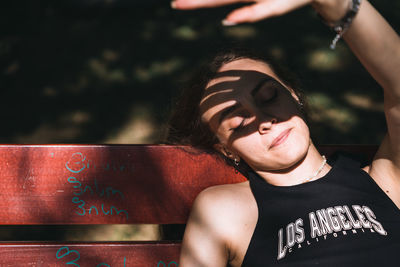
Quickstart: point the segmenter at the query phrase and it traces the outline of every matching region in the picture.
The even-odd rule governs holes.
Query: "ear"
[[[225,156],[226,157],[233,160],[235,158],[235,154],[228,149],[223,145],[219,143],[214,145],[214,149],[215,149]]]

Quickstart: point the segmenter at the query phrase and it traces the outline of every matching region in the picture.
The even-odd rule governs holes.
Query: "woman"
[[[400,246],[400,77],[400,42],[397,34],[367,1],[347,0],[257,0],[251,5],[235,10],[222,22],[227,25],[256,21],[270,17],[283,14],[310,3],[329,25],[341,24],[342,29],[338,29],[338,39],[342,36],[354,53],[384,90],[384,107],[388,128],[388,132],[372,162],[361,169],[357,164],[349,159],[341,158],[332,166],[328,165],[325,158],[317,150],[310,139],[309,131],[304,119],[301,97],[294,86],[289,82],[270,64],[250,56],[227,56],[217,59],[216,71],[200,90],[190,92],[183,99],[183,109],[179,112],[189,113],[195,118],[191,121],[172,120],[170,135],[183,142],[207,149],[213,148],[240,169],[246,167],[250,169],[247,182],[211,187],[200,193],[195,202],[184,235],[180,263],[181,267],[202,266],[313,266],[398,266],[400,261],[397,256]],[[177,0],[171,4],[176,9],[187,9],[216,6],[238,2],[238,0]],[[194,99],[198,99],[197,106],[192,105]],[[196,131],[191,136],[188,130]]]

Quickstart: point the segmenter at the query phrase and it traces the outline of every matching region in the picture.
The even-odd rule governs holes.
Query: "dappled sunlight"
[[[384,111],[384,107],[383,102],[374,100],[371,96],[363,94],[357,94],[349,92],[346,92],[343,97],[350,105],[363,109],[383,112]]]
[[[313,93],[315,94],[310,94],[307,98],[311,111],[310,118],[316,123],[321,123],[321,122],[329,124],[333,128],[338,131],[344,133],[354,130],[353,126],[358,123],[359,118],[347,107],[343,106],[338,103],[334,101],[326,95],[321,93]]]
[[[102,54],[102,56],[104,60],[109,62],[113,62],[117,61],[120,57],[120,54],[116,51],[108,49],[105,49]]]
[[[43,123],[31,132],[24,134],[19,134],[14,137],[15,143],[26,144],[31,144],[52,143],[70,143],[82,133],[82,131],[79,125],[64,125],[64,127],[61,127],[58,125]]]
[[[149,67],[138,66],[134,69],[133,74],[136,79],[142,82],[147,82],[157,77],[170,74],[178,69],[183,65],[183,61],[181,58],[177,58],[175,57],[162,62],[158,61],[152,62]]]
[[[89,113],[83,111],[75,110],[77,111],[68,112],[59,117],[57,123],[52,124],[44,123],[37,125],[36,129],[31,132],[26,134],[22,134],[15,137],[17,143],[28,143],[32,144],[49,143],[67,143],[81,135],[83,126],[89,122],[91,117]]]
[[[126,77],[123,69],[109,69],[107,65],[103,60],[95,59],[90,59],[88,62],[88,66],[93,75],[97,78],[106,82],[121,83],[125,82],[126,81]]]
[[[321,71],[336,71],[342,69],[346,66],[346,60],[343,56],[342,58],[340,51],[338,53],[339,49],[334,51],[328,48],[324,48],[322,49],[314,50],[309,53],[308,56],[308,67],[311,69]]]
[[[170,9],[168,1],[122,1],[118,0],[78,1],[59,0],[44,2],[27,11],[28,16],[21,16],[20,7],[6,11],[2,20],[9,21],[0,40],[0,80],[3,103],[0,108],[3,130],[0,134],[0,143],[103,143],[114,144],[121,143],[134,144],[159,142],[158,138],[164,127],[172,100],[185,85],[185,81],[216,51],[233,43],[267,54],[299,74],[313,111],[310,115],[312,124],[318,125],[313,133],[324,143],[378,143],[386,131],[381,101],[373,97],[379,88],[350,54],[342,40],[334,52],[327,48],[335,34],[317,20],[311,9],[301,9],[291,16],[284,16],[259,23],[225,27],[221,26],[221,20],[230,12],[230,8],[207,9],[182,12]],[[140,226],[124,225],[108,229],[100,227],[92,230],[83,238],[112,240],[143,239],[156,235],[154,226]],[[396,29],[400,23],[400,18],[393,7],[388,8],[389,2],[374,2]],[[400,7],[400,2],[394,1],[389,5]]]
[[[118,66],[118,62],[120,58],[120,53],[114,50],[110,49],[104,49],[101,54],[98,58],[92,58],[87,61],[87,66],[91,75],[97,79],[103,82],[120,84],[128,81],[124,69]],[[81,88],[88,85],[87,78],[86,76],[81,76],[77,84],[77,88]]]
[[[223,30],[224,35],[235,39],[241,39],[254,38],[257,36],[258,32],[255,26],[249,25],[238,25],[240,26],[230,27],[225,27]]]
[[[154,118],[151,115],[152,113],[147,106],[135,106],[130,113],[129,118],[126,123],[113,133],[108,136],[102,143],[113,144],[119,144],[123,143],[128,144],[130,143],[137,144],[153,143],[156,141],[157,133],[157,129],[155,126]]]
[[[323,91],[325,81],[331,88],[346,91],[351,85],[345,83],[357,83],[357,88],[365,88],[365,96],[377,88],[367,76],[341,41],[334,52],[327,49],[334,34],[318,21],[311,9],[298,10],[291,16],[285,16],[254,24],[246,24],[223,28],[221,21],[232,8],[205,9],[183,12],[171,9],[168,2],[148,2],[138,3],[130,1],[61,1],[47,2],[31,11],[31,16],[19,17],[21,24],[10,24],[0,41],[0,75],[3,98],[8,99],[1,108],[4,131],[0,134],[1,143],[54,142],[113,142],[134,140],[119,137],[129,135],[116,132],[132,132],[127,125],[142,125],[144,130],[136,140],[156,140],[144,136],[152,135],[152,125],[156,125],[155,136],[168,117],[167,113],[172,99],[184,85],[184,81],[212,54],[233,43],[267,54],[301,75],[301,80],[307,83],[305,94]],[[146,117],[133,123],[130,114],[132,106],[151,102],[150,121]],[[75,111],[86,111],[91,118],[84,123],[60,126],[60,121]],[[382,8],[386,3],[376,3],[383,10],[387,10],[385,15],[395,27],[400,21],[393,9]],[[353,96],[350,101],[338,96],[338,100],[348,104],[348,108],[358,112],[363,106]],[[12,21],[19,14],[18,10],[10,10],[4,19]],[[357,138],[342,134],[340,140],[356,142]],[[379,124],[382,119],[376,114],[372,123]],[[371,132],[369,139],[375,141],[378,135]],[[330,132],[331,128],[325,125],[320,130]]]
[[[269,49],[269,53],[273,58],[277,60],[281,60],[285,58],[286,56],[285,52],[283,48],[278,46],[273,46],[275,47],[270,47]]]
[[[67,125],[78,125],[88,123],[90,120],[90,115],[89,113],[84,111],[77,110],[72,112],[64,114],[59,120],[60,124]]]
[[[192,41],[198,39],[199,35],[199,33],[192,28],[192,27],[188,25],[184,25],[179,27],[178,27],[173,30],[173,36],[178,39],[189,41]]]
[[[111,225],[83,226],[76,226],[65,234],[65,239],[69,241],[127,241],[140,240],[144,241],[151,240],[160,240],[160,234],[158,225],[150,224],[138,224],[136,225]]]

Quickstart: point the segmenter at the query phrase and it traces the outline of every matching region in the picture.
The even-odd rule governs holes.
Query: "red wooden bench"
[[[185,224],[193,201],[200,191],[212,185],[245,181],[244,177],[222,162],[209,155],[196,153],[185,147],[158,145],[1,145],[0,150],[0,225],[37,225],[60,224],[64,225],[87,224]],[[0,266],[61,266],[164,267],[178,266],[180,243],[175,241],[95,242],[28,242],[0,242]],[[328,156],[337,150],[360,153],[371,159],[376,150],[376,146],[339,146],[319,146],[322,153]]]

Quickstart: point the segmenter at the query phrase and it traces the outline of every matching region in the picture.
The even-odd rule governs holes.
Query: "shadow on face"
[[[222,143],[226,143],[229,146],[237,139],[245,137],[260,130],[264,122],[272,121],[274,123],[281,123],[289,120],[294,116],[303,117],[300,111],[300,107],[297,96],[292,89],[286,87],[271,71],[267,75],[266,71],[252,70],[247,70],[230,69],[218,72],[206,89],[200,105],[200,109],[202,114],[202,120],[209,125],[211,129],[218,137]],[[239,122],[240,131],[235,128]]]

